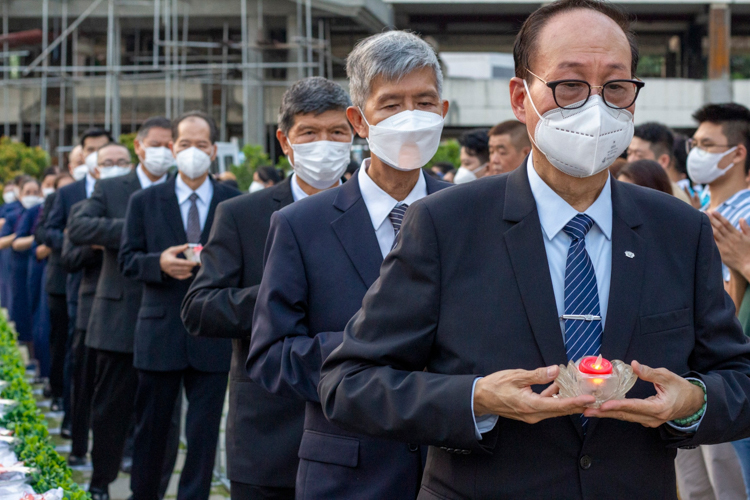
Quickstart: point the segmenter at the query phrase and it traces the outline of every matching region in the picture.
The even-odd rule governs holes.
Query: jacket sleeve
[[[142,191],[130,198],[124,224],[122,235],[122,242],[119,253],[118,260],[120,270],[124,277],[144,282],[161,283],[166,279],[161,271],[160,260],[161,253],[148,253],[144,219],[144,201]]]
[[[52,193],[45,201],[41,216],[38,223],[34,234],[35,238],[35,243],[38,245],[46,244],[46,232],[45,225],[54,202],[57,193]]]
[[[68,225],[68,233],[72,243],[79,245],[100,245],[112,250],[119,250],[123,231],[124,219],[107,217],[107,199],[106,192],[101,183],[97,183],[91,196],[86,202],[75,219],[70,221]]]
[[[342,344],[325,361],[319,386],[320,399],[325,416],[336,425],[366,434],[398,440],[481,451],[487,449],[476,438],[470,399],[475,375],[450,375],[426,371],[438,324],[441,295],[441,268],[439,240],[429,211],[422,202],[416,202],[409,208],[400,233],[400,243],[384,260],[380,276],[364,297],[362,307],[349,322],[345,330]]]
[[[241,287],[244,269],[248,264],[245,260],[246,254],[239,236],[240,228],[233,214],[221,203],[217,208],[212,229],[207,243],[201,252],[201,266],[183,302],[181,311],[183,323],[191,335],[215,338],[241,338],[250,337],[252,329],[252,319],[260,284],[248,287]]]
[[[60,193],[56,193],[55,199],[45,224],[46,239],[44,243],[51,248],[57,251],[61,251],[63,247],[63,233],[65,229],[67,221],[67,217],[64,200]]]
[[[317,387],[323,360],[341,341],[342,332],[321,332],[312,337],[307,327],[308,293],[307,278],[299,245],[288,221],[281,212],[275,212],[272,217],[266,248],[265,266],[254,313],[251,345],[246,368],[251,378],[272,393],[288,397],[300,398],[307,401],[319,401]]]
[[[64,235],[63,246],[60,262],[64,270],[68,273],[75,273],[82,270],[87,267],[90,263],[96,259],[96,251],[88,246],[77,246],[72,244],[66,234]]]
[[[705,384],[707,397],[706,411],[698,428],[694,434],[675,439],[669,429],[662,428],[662,435],[673,441],[672,446],[684,447],[733,441],[750,436],[750,348],[750,344],[736,316],[732,299],[724,292],[720,255],[713,238],[713,232],[708,218],[702,214],[702,226],[696,262],[694,304],[695,344],[689,362],[691,371],[683,376],[698,378]]]

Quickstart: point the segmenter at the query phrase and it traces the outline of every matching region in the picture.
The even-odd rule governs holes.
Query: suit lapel
[[[360,192],[357,170],[350,179],[340,187],[333,206],[344,213],[330,224],[333,230],[359,274],[368,289],[379,276],[379,270],[383,260],[378,241],[372,225],[369,213]]]
[[[274,190],[273,195],[274,205],[273,210],[276,211],[294,202],[291,186],[291,182],[292,176],[290,176],[273,188],[270,188]]]
[[[164,189],[162,193],[162,198],[164,205],[164,217],[173,234],[178,245],[187,243],[187,238],[184,227],[175,188],[175,177],[163,185]]]

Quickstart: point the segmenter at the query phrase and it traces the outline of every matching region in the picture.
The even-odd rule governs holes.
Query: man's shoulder
[[[629,198],[632,207],[639,212],[641,222],[647,226],[651,226],[657,230],[681,231],[699,228],[702,223],[703,213],[689,204],[670,194],[633,184],[616,181],[617,185],[616,190]]]
[[[469,183],[455,185],[447,189],[441,189],[416,202],[426,207],[432,215],[443,216],[448,216],[453,213],[458,217],[462,218],[467,217],[467,210],[472,212],[485,210],[488,205],[501,206],[504,202],[509,173],[495,176],[485,177]]]
[[[295,202],[279,210],[291,224],[301,224],[306,225],[327,222],[341,215],[343,211],[335,209],[334,204],[342,186],[329,189],[307,197],[301,200]]]
[[[216,196],[221,200],[226,200],[240,196],[242,193],[238,190],[232,187],[227,185],[220,182],[213,182],[214,190],[214,196]]]
[[[59,189],[57,192],[61,198],[66,198],[74,195],[78,193],[83,189],[85,190],[85,184],[86,180],[84,179],[74,182],[70,184]]]
[[[276,201],[275,196],[279,189],[280,185],[276,185],[253,193],[242,193],[238,196],[236,196],[221,203],[222,209],[226,212],[247,214],[251,210],[257,210],[266,207],[274,206]]]

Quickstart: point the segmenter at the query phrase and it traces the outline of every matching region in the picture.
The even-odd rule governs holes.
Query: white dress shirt
[[[92,194],[95,187],[95,185],[97,181],[88,171],[85,178],[86,180],[85,186],[86,198],[90,198]]]
[[[544,244],[559,318],[565,313],[564,296],[566,262],[571,239],[563,229],[566,224],[579,213],[547,185],[541,178],[533,167],[532,155],[528,157],[527,171],[532,194],[535,200],[544,238]],[[611,177],[609,176],[598,198],[584,213],[594,219],[594,224],[585,237],[585,245],[595,271],[599,300],[602,329],[604,329],[608,307],[611,277],[612,247],[612,230],[613,212],[611,192]],[[480,440],[481,434],[490,431],[497,422],[498,416],[486,415],[481,417],[475,417],[475,433]],[[702,418],[695,424],[687,428],[668,423],[678,429],[690,432],[696,430]],[[559,320],[564,342],[564,320]],[[474,387],[472,393],[472,408],[473,410]]]
[[[175,191],[177,198],[185,231],[187,232],[188,216],[191,204],[189,197],[195,192],[198,196],[196,203],[198,209],[201,231],[204,231],[210,205],[214,191],[213,184],[208,176],[201,185],[194,191],[184,182],[179,174],[176,176]]]
[[[424,173],[421,173],[415,186],[406,198],[400,202],[396,200],[383,190],[372,180],[367,172],[370,164],[370,158],[364,160],[358,174],[359,188],[372,222],[383,258],[391,251],[395,238],[394,228],[388,216],[395,206],[404,204],[409,205],[428,195],[424,177]]]
[[[154,185],[161,184],[165,182],[167,178],[167,174],[163,174],[160,178],[155,181],[151,181],[151,180],[144,171],[144,167],[139,163],[136,169],[136,172],[142,189],[145,189]]]

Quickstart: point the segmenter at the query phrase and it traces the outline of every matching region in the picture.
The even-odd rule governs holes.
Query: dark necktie
[[[600,317],[600,308],[595,271],[585,246],[585,236],[595,223],[590,217],[584,214],[577,214],[563,229],[571,239],[566,265],[564,301],[565,307],[565,315],[576,315]],[[567,354],[569,361],[575,361],[585,356],[596,356],[600,353],[602,330],[601,320],[571,319],[565,319],[565,341]],[[582,424],[585,432],[588,419],[582,416]]]
[[[389,218],[392,224],[394,231],[394,241],[391,249],[395,248],[398,241],[398,235],[399,235],[404,216],[408,208],[408,204],[401,204],[395,206],[389,214]]]
[[[188,243],[200,243],[201,234],[199,213],[197,205],[198,196],[196,193],[192,193],[189,198],[191,204],[188,212],[187,229],[186,234]]]

